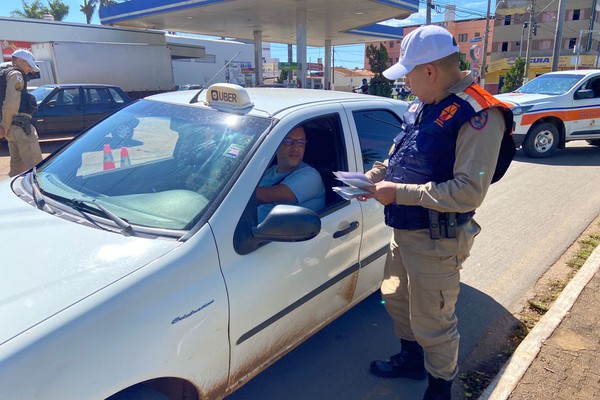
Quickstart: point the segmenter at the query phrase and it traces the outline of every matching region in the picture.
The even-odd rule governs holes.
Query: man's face
[[[279,147],[276,154],[277,156],[278,172],[289,172],[295,170],[299,165],[302,162],[305,150],[306,140],[306,136],[303,128],[298,127],[290,132]]]
[[[25,59],[16,58],[15,65],[16,66],[20,69],[26,74],[34,73],[35,72],[34,70]]]
[[[428,78],[428,73],[427,69],[425,65],[418,65],[405,76],[405,85],[409,87],[411,91],[411,93],[418,97],[420,101],[421,101],[429,105],[432,101],[431,96],[431,87]]]

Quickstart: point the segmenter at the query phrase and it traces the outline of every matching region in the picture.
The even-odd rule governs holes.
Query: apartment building
[[[486,76],[486,81],[494,93],[500,89],[504,76],[517,57],[525,59],[529,48],[528,80],[552,70],[555,39],[558,23],[562,23],[562,35],[558,57],[557,70],[597,68],[599,51],[600,27],[597,21],[600,14],[598,0],[565,0],[565,12],[562,21],[558,21],[559,1],[553,0],[499,0],[493,20],[494,30],[491,46],[490,59]],[[486,83],[486,89],[490,89]]]
[[[528,80],[552,70],[555,39],[560,1],[554,0],[500,0],[493,3],[489,27],[487,70],[485,77],[485,89],[494,94],[499,93],[504,77],[518,56],[525,60],[529,46]],[[600,2],[596,0],[561,0],[566,3],[562,24],[562,35],[558,57],[557,70],[600,68],[600,40]],[[447,21],[437,24],[446,28],[455,36],[461,49],[461,53],[465,54],[477,79],[479,74],[486,18],[456,21]],[[387,48],[390,59],[394,64],[398,60],[401,41],[372,42],[378,47],[381,42]],[[406,26],[404,36],[419,26]],[[365,68],[369,69],[368,61],[365,54]]]

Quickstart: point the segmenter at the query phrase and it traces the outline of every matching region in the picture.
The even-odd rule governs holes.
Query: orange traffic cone
[[[114,160],[112,155],[112,151],[109,144],[105,144],[104,146],[103,161],[103,169],[106,170],[114,169],[115,165]]]
[[[121,167],[130,166],[131,164],[130,158],[129,156],[127,147],[122,147],[121,150],[121,161],[120,165]]]

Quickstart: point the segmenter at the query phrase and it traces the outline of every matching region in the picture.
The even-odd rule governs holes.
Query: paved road
[[[484,336],[492,334],[515,319],[511,315],[518,312],[523,305],[527,291],[550,265],[554,262],[600,212],[600,186],[596,183],[600,172],[600,149],[583,143],[574,143],[551,159],[537,160],[526,158],[520,151],[503,181],[492,186],[484,204],[478,211],[476,218],[483,228],[462,273],[461,295],[458,306],[461,336],[461,362],[465,360]],[[420,399],[427,383],[402,380],[386,380],[373,377],[368,372],[369,362],[376,357],[385,357],[397,351],[397,340],[393,335],[391,322],[384,310],[378,294],[374,294],[359,305],[280,360],[232,395],[226,400],[313,399],[345,400],[374,399]],[[5,145],[0,145],[0,180],[6,177],[8,162]],[[58,147],[60,142],[47,142],[42,145],[46,154]]]

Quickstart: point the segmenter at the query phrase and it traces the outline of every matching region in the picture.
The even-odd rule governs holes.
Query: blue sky
[[[364,68],[364,45],[355,45],[335,46],[333,56],[335,66],[343,66],[352,69],[356,67],[360,68]],[[481,0],[479,1],[467,2],[457,7],[457,19],[461,19],[476,18],[485,16],[487,5],[487,0]],[[86,23],[85,16],[80,10],[83,0],[62,0],[65,4],[69,5],[70,11],[64,21],[69,22]],[[412,15],[406,19],[400,21],[394,20],[389,21],[386,23],[396,26],[406,26],[425,23],[425,1],[421,1],[419,12]],[[14,10],[22,10],[23,5],[21,0],[0,0],[0,16],[5,16],[10,17],[10,13]],[[287,60],[287,45],[274,43],[271,46],[271,56],[283,60]],[[309,62],[317,62],[318,58],[324,58],[324,48],[307,48],[307,57]],[[436,10],[432,10],[432,22],[443,21],[443,11],[437,6]],[[454,4],[457,2],[450,0],[433,0],[434,4]],[[100,24],[97,11],[92,20],[92,24]],[[46,5],[48,0],[41,0],[42,4]],[[30,4],[35,0],[25,0]],[[494,6],[497,0],[491,0]]]

